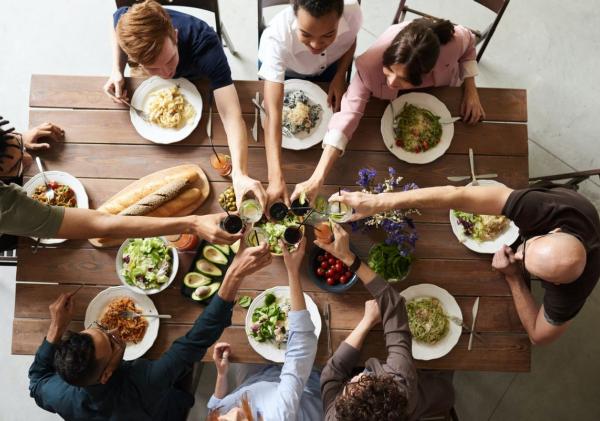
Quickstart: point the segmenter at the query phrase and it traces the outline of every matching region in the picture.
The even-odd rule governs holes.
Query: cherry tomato
[[[353,275],[353,273],[349,271],[346,271],[344,275],[344,277],[345,275],[347,279],[351,279]]]
[[[331,256],[328,260],[329,265],[331,266],[335,265],[336,261],[336,259],[332,257]]]
[[[325,272],[325,269],[324,269],[320,267],[318,267],[316,271],[316,274],[319,276],[324,276]]]
[[[335,285],[336,283],[336,282],[333,278],[329,277],[326,279],[326,283],[331,286]]]
[[[336,271],[339,272],[343,272],[343,263],[341,261],[337,261],[335,265]]]
[[[343,275],[339,277],[339,282],[343,284],[346,284],[347,283],[349,279],[344,275]]]
[[[49,180],[48,185],[51,189],[54,189],[58,188],[58,183],[55,181],[50,181]]]
[[[320,267],[324,269],[330,268],[329,267],[329,266],[328,262],[324,261],[322,263],[321,261]]]
[[[328,277],[333,277],[333,276],[335,273],[335,271],[331,268],[330,268],[325,272],[325,276]]]
[[[324,256],[323,255],[319,255],[318,257],[317,255],[317,260],[318,262],[322,262],[324,260]]]
[[[333,277],[337,282],[341,277],[342,275],[339,273],[335,273],[333,276]]]

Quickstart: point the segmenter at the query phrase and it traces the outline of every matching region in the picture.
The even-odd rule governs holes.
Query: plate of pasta
[[[286,149],[297,150],[307,149],[321,142],[327,131],[327,125],[333,113],[327,102],[327,93],[317,85],[308,81],[297,79],[290,79],[285,81],[282,115],[282,125],[289,136],[282,132],[282,147]],[[261,114],[261,121],[264,128],[264,115]]]
[[[127,319],[120,314],[125,311],[130,311],[140,314],[158,314],[156,307],[150,298],[146,295],[138,294],[123,286],[116,286],[107,288],[94,297],[87,307],[85,315],[85,327],[91,326],[95,322],[110,330],[115,329],[126,345],[124,360],[134,360],[143,356],[152,346],[157,338],[159,326],[159,319],[154,317],[148,318],[142,317]]]
[[[70,174],[62,171],[45,171],[46,178],[48,179],[49,186],[54,192],[54,198],[49,202],[46,197],[44,180],[41,174],[37,174],[30,179],[23,187],[28,196],[42,203],[54,206],[68,207],[73,208],[89,208],[89,200],[83,184],[77,178]],[[66,241],[66,239],[41,239],[40,244],[47,245],[58,244]],[[38,238],[31,237],[35,240]]]
[[[384,142],[389,151],[402,161],[415,164],[424,164],[432,162],[442,156],[450,146],[454,132],[454,127],[452,123],[443,124],[440,122],[450,120],[452,116],[445,104],[432,95],[426,93],[412,92],[398,97],[387,106],[381,120],[381,131]]]
[[[133,125],[138,133],[143,137],[155,143],[164,144],[171,144],[187,138],[198,125],[201,117],[203,103],[200,93],[194,84],[183,78],[169,80],[154,76],[144,81],[135,91],[131,100],[132,106],[145,112],[149,117],[145,120],[136,114],[134,110],[130,108],[130,117]]]
[[[444,289],[432,284],[417,284],[406,289],[399,293],[404,297],[408,316],[409,327],[413,338],[412,343],[412,350],[413,358],[420,360],[430,360],[440,358],[449,353],[457,343],[462,333],[462,326],[450,319],[462,320],[462,312],[454,297]]]

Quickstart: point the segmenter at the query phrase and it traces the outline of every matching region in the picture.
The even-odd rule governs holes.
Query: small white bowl
[[[123,266],[123,261],[122,259],[125,248],[132,239],[127,239],[121,246],[118,251],[116,258],[116,272],[122,284],[137,293],[147,295],[152,295],[160,292],[167,288],[173,281],[177,275],[179,263],[179,259],[177,251],[174,247],[170,246],[167,240],[162,237],[158,237],[167,245],[171,253],[172,261],[171,273],[168,282],[164,283],[160,288],[143,289],[136,286],[129,285],[121,274]]]

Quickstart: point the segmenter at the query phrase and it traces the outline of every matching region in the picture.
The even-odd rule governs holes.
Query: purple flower
[[[396,174],[396,170],[392,167],[388,167],[388,172],[390,176],[390,177],[394,177],[395,179]]]
[[[365,189],[368,189],[372,181],[376,176],[377,173],[375,169],[369,168],[363,168],[359,170],[359,178],[356,183]]]
[[[384,185],[380,183],[374,187],[374,192],[377,193],[382,193],[384,190]]]

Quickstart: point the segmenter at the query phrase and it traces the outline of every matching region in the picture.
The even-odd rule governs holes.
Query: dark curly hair
[[[95,355],[95,346],[92,338],[89,334],[69,332],[65,339],[60,342],[55,352],[54,359],[54,368],[64,381],[72,385],[79,386],[84,386],[92,384],[97,380],[97,375],[98,366]]]
[[[422,75],[431,71],[435,65],[439,56],[440,50],[440,46],[449,42],[452,38],[454,34],[454,26],[449,20],[441,20],[426,18],[421,18],[413,21],[400,31],[396,36],[389,47],[385,51],[383,55],[383,65],[388,68],[395,64],[402,64],[407,67],[408,79],[413,85],[418,86],[422,84]]]
[[[335,410],[337,419],[345,421],[362,421],[366,420],[389,421],[404,421],[408,420],[407,408],[407,398],[400,390],[400,383],[393,376],[385,374],[378,375],[370,373],[362,376],[358,382],[346,385],[346,393],[338,396],[335,403]]]
[[[312,17],[318,18],[326,15],[332,12],[336,12],[339,17],[341,17],[343,13],[344,7],[344,0],[292,0],[293,9],[295,14],[297,14],[298,9],[301,8],[307,11]]]
[[[7,148],[7,144],[10,138],[14,135],[11,134],[14,133],[14,127],[11,127],[9,121],[0,116],[0,160],[5,153]]]

